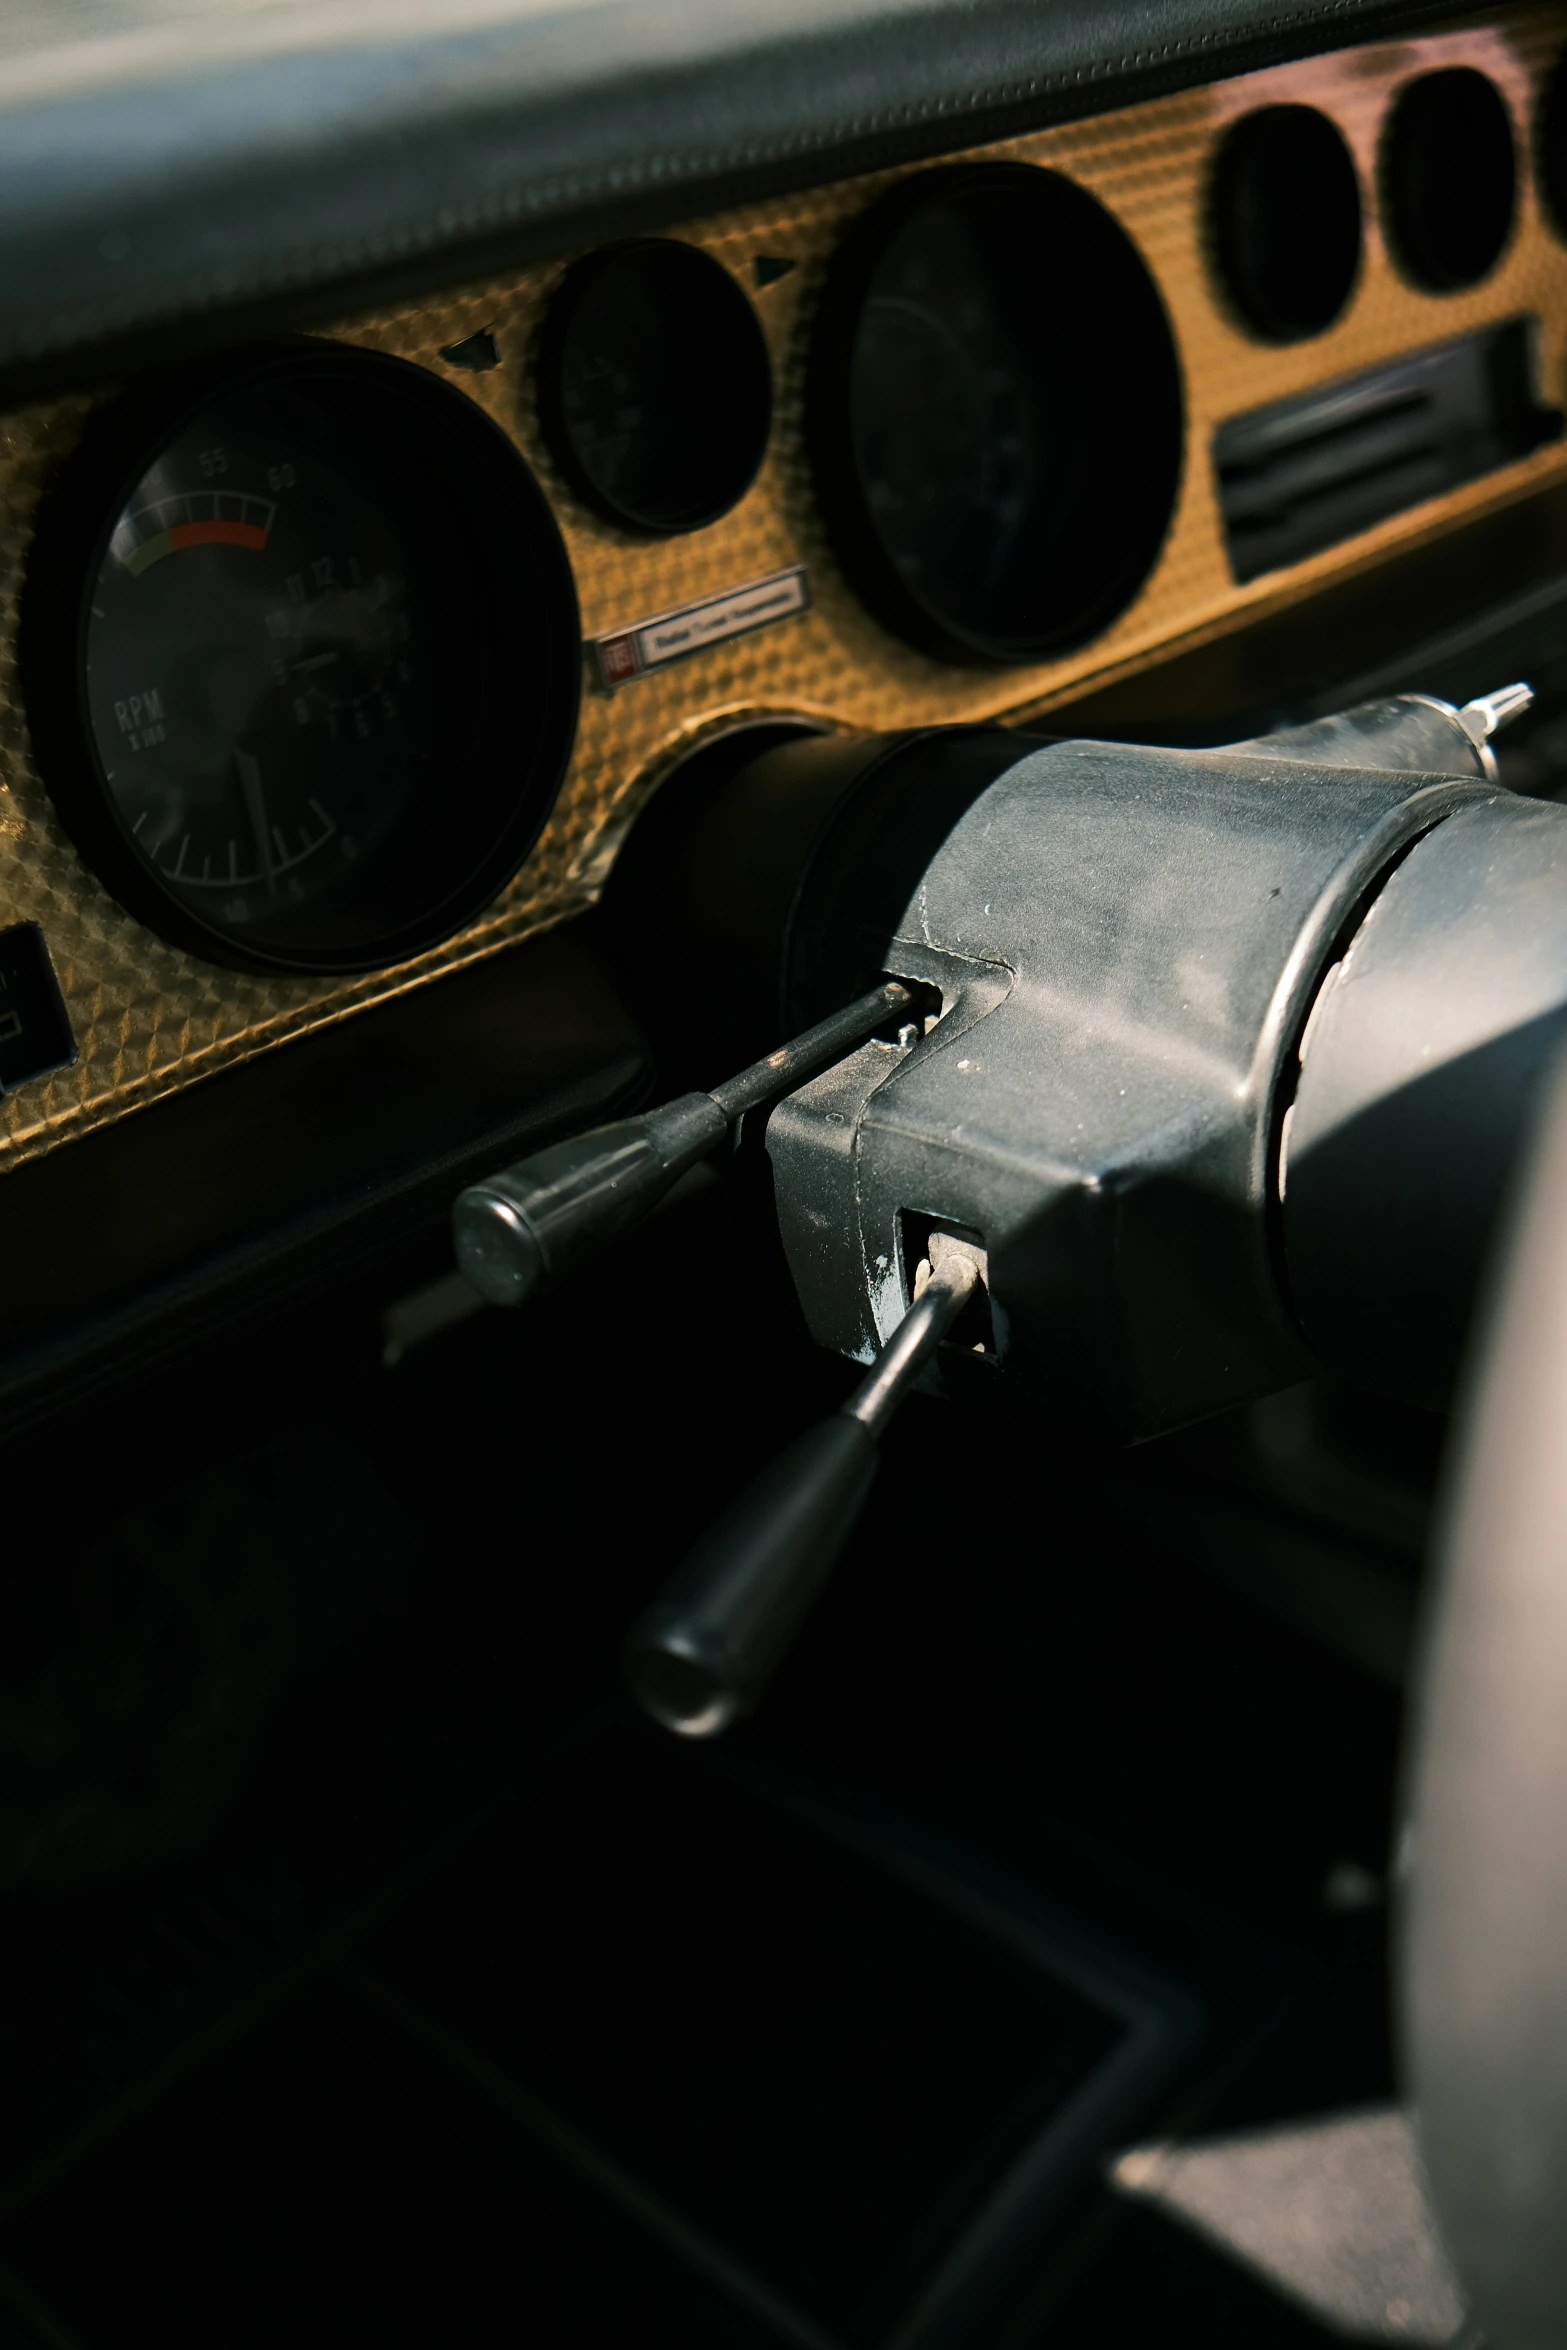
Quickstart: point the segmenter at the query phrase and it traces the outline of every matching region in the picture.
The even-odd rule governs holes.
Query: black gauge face
[[[1494,268],[1509,241],[1516,209],[1516,158],[1510,115],[1498,87],[1473,68],[1454,68],[1418,77],[1404,88],[1388,121],[1381,152],[1382,191],[1391,244],[1406,273],[1423,289],[1446,293],[1478,283]]]
[[[807,427],[825,515],[847,573],[872,610],[912,643],[951,659],[1029,662],[1093,634],[1129,601],[1149,569],[1167,527],[1179,475],[1182,417],[1178,370],[1165,316],[1144,264],[1109,215],[1071,183],[1025,166],[933,173],[905,184],[864,218],[837,257],[822,304],[808,382]]]
[[[264,921],[280,893],[295,907],[340,894],[346,873],[403,827],[439,821],[439,799],[428,791],[441,724],[440,683],[451,661],[425,534],[395,522],[341,436],[276,394],[242,395],[184,430],[135,486],[92,585],[83,675],[91,730],[118,816],[143,857],[168,887],[247,930]]]
[[[651,238],[595,253],[568,274],[550,310],[539,350],[539,409],[552,454],[579,494],[608,518],[639,532],[659,535],[687,531],[716,519],[744,495],[765,453],[771,410],[770,373],[764,339],[749,300],[723,267],[698,247]]]
[[[147,441],[147,404],[106,422],[60,487],[29,582],[24,641],[29,711],[46,780],[89,861],[131,909],[181,943],[240,962],[333,970],[396,960],[456,928],[492,895],[532,842],[559,781],[574,722],[578,663],[575,606],[564,556],[546,507],[510,447],[461,395],[396,363],[326,350],[292,352],[231,378]],[[75,642],[60,598],[63,587],[77,605]]]
[[[1330,118],[1310,106],[1286,105],[1258,109],[1233,125],[1220,148],[1210,196],[1210,234],[1224,289],[1245,323],[1259,336],[1281,343],[1308,338],[1326,330],[1342,312],[1354,288],[1362,257],[1362,209],[1356,167],[1342,135]]]

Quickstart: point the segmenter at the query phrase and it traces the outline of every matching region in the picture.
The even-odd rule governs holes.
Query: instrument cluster
[[[17,913],[46,933],[67,1010],[129,994],[146,1009],[144,1053],[89,1040],[76,1066],[5,1080],[0,1165],[216,1065],[590,903],[636,808],[693,741],[742,721],[781,716],[847,728],[1028,715],[1559,473],[1567,310],[1567,87],[1549,14],[1524,11],[1482,28],[1307,62],[727,216],[684,233],[635,239],[91,403],[78,439],[64,410],[17,434],[3,492],[13,517],[34,500],[20,595],[11,786],[30,836],[0,834]],[[73,855],[101,887],[73,912],[61,876]]]

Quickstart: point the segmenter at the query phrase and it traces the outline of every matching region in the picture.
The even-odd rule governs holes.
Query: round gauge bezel
[[[82,860],[131,915],[172,944],[229,968],[327,975],[392,968],[443,942],[475,918],[512,878],[539,837],[560,788],[574,744],[581,688],[581,630],[569,559],[551,508],[517,448],[475,402],[415,364],[359,347],[298,339],[233,360],[146,381],[94,415],[42,498],[23,585],[18,635],[20,685],[38,773]],[[474,560],[484,562],[483,607],[492,617],[482,667],[484,703],[460,750],[466,838],[436,899],[411,911],[393,906],[382,931],[374,930],[375,863],[368,863],[366,910],[360,933],[340,944],[261,942],[212,920],[164,884],[122,823],[105,770],[86,694],[88,635],[94,589],[122,513],[150,467],[204,412],[236,394],[300,379],[313,386],[340,383],[390,416],[405,409],[425,474],[437,473],[440,496],[473,513]],[[505,654],[520,643],[528,645],[532,737],[523,744],[505,694]]]
[[[1356,160],[1338,123],[1319,106],[1293,100],[1259,106],[1230,123],[1214,153],[1206,197],[1205,237],[1218,292],[1230,313],[1258,340],[1282,347],[1316,339],[1342,318],[1354,299],[1365,269],[1366,201]],[[1306,227],[1306,241],[1280,253],[1276,242],[1281,222],[1288,239]],[[1302,194],[1301,175],[1309,172],[1312,184]]]
[[[1415,288],[1438,296],[1466,291],[1485,283],[1499,269],[1516,234],[1520,210],[1519,138],[1505,95],[1492,77],[1475,66],[1457,64],[1419,74],[1400,88],[1381,131],[1378,153],[1378,183],[1385,237],[1396,266]],[[1464,203],[1458,216],[1470,234],[1478,220],[1487,233],[1470,248],[1452,241],[1454,218],[1436,191],[1450,188],[1456,175]]]
[[[676,238],[625,239],[590,252],[567,271],[547,308],[538,338],[534,371],[539,424],[552,459],[575,494],[597,515],[641,539],[683,536],[714,523],[735,508],[749,491],[764,461],[770,439],[773,407],[772,369],[765,336],[755,308],[727,267],[704,248]],[[719,362],[731,372],[731,393],[725,408],[734,429],[733,450],[719,481],[706,495],[660,515],[616,498],[584,463],[565,412],[562,386],[566,349],[586,297],[613,272],[645,257],[686,274],[715,304],[707,332],[726,341]],[[712,338],[703,351],[711,359]]]
[[[829,264],[812,334],[806,369],[804,419],[806,447],[829,540],[850,584],[872,615],[907,644],[946,662],[981,668],[1014,668],[1038,664],[1094,639],[1134,602],[1156,564],[1176,511],[1184,465],[1185,399],[1177,345],[1154,274],[1122,223],[1095,196],[1065,175],[1034,164],[1010,162],[944,166],[912,174],[871,204],[852,224]],[[934,198],[1010,190],[1059,211],[1058,218],[1071,214],[1113,232],[1147,288],[1148,316],[1163,331],[1156,362],[1168,372],[1154,394],[1164,402],[1144,458],[1161,476],[1148,518],[1127,537],[1122,560],[1095,593],[1058,624],[1011,637],[963,624],[915,593],[884,544],[865,492],[855,451],[851,403],[856,341],[863,309],[883,261],[905,223]]]

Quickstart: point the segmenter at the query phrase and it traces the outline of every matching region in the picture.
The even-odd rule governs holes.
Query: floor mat
[[[314,1991],[217,2058],[19,2213],[0,2243],[15,2285],[85,2350],[322,2350],[438,2339],[479,2349],[526,2334],[558,2346],[617,2338],[914,2349],[972,2339],[1052,2219],[1157,2103],[1203,2035],[1201,2010],[1183,1989],[1033,1894],[889,1815],[771,1773],[633,1737],[607,1739],[500,1821]]]

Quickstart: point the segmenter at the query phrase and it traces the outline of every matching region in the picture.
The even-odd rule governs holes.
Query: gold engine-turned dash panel
[[[930,165],[865,177],[669,229],[717,261],[760,327],[772,373],[772,421],[756,476],[731,510],[662,535],[615,520],[563,464],[537,395],[541,347],[570,259],[341,323],[335,341],[413,362],[479,406],[522,452],[559,522],[580,602],[586,676],[574,746],[553,811],[517,874],[455,935],[388,967],[341,976],[225,968],[143,926],[83,863],[40,775],[16,659],[17,619],[39,500],[110,391],[17,411],[0,428],[0,926],[39,925],[65,1002],[77,1058],[0,1098],[0,1170],[259,1051],[409,988],[589,906],[634,815],[672,763],[704,735],[766,715],[804,716],[844,730],[1038,715],[1087,687],[1123,676],[1561,476],[1567,441],[1540,435],[1480,474],[1308,552],[1254,540],[1221,504],[1215,439],[1238,418],[1485,329],[1516,329],[1539,412],[1567,405],[1567,245],[1537,178],[1541,120],[1567,36],[1563,11],[1526,8],[1432,36],[1344,51],[1026,136],[952,160],[1042,167],[1089,194],[1125,233],[1155,283],[1169,326],[1185,433],[1172,461],[1170,515],[1128,597],[1086,636],[1034,657],[976,662],[878,618],[833,551],[805,438],[805,386],[831,261],[861,215]],[[1343,284],[1270,291],[1269,257],[1241,220],[1230,252],[1214,207],[1223,172],[1245,167],[1247,124],[1273,109],[1311,110],[1335,129],[1360,217]],[[1426,99],[1400,108],[1416,85],[1464,71],[1511,135],[1516,197],[1497,228],[1498,254],[1454,255],[1399,218],[1399,137]],[[517,642],[511,691],[529,693],[529,643]],[[641,625],[705,602],[708,614],[642,632]]]

